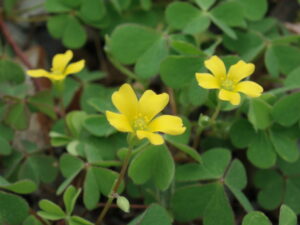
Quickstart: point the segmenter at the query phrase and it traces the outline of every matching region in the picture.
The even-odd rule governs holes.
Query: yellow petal
[[[255,65],[251,63],[245,63],[244,61],[240,60],[239,62],[234,65],[231,66],[228,73],[228,78],[233,81],[237,83],[238,82],[246,77],[250,76],[254,71],[255,69]]]
[[[132,88],[129,84],[123,84],[118,91],[114,92],[112,96],[112,101],[116,108],[130,120],[132,120],[134,116],[135,117],[137,113],[138,101],[135,93]]]
[[[229,101],[232,105],[238,105],[240,102],[240,94],[236,92],[229,91],[224,89],[221,89],[218,96],[219,98],[220,99],[225,101]]]
[[[164,143],[164,141],[161,135],[153,133],[152,132],[139,130],[138,132],[137,130],[137,134],[136,132],[138,138],[140,139],[147,138],[150,142],[151,144],[156,145],[160,145]]]
[[[148,127],[151,132],[162,132],[168,134],[175,135],[179,135],[183,133],[186,129],[183,125],[182,119],[181,118],[177,116],[167,115],[163,115],[154,119],[149,125],[149,127]]]
[[[61,74],[56,74],[50,73],[47,71],[42,69],[38,69],[36,70],[28,70],[27,73],[29,76],[34,77],[45,77],[50,79],[51,80],[56,81],[63,80],[65,77],[65,75]]]
[[[235,88],[235,91],[244,93],[250,97],[258,97],[262,94],[263,90],[262,86],[254,82],[250,81],[245,81],[237,84]]]
[[[122,132],[132,132],[133,130],[126,116],[121,114],[115,113],[110,111],[106,111],[106,117],[109,123],[118,130]]]
[[[62,54],[57,54],[53,57],[52,66],[51,70],[54,72],[59,72],[64,73],[66,67],[69,62],[72,58],[73,56],[73,52],[70,50],[69,50]]]
[[[78,61],[74,63],[72,63],[66,67],[64,74],[66,75],[78,73],[79,72],[84,68],[85,64],[85,60],[82,60]]]
[[[196,78],[198,82],[199,86],[200,86],[207,89],[216,89],[220,88],[219,82],[217,78],[216,77],[211,75],[212,74],[204,73],[196,73]]]
[[[47,77],[49,76],[49,72],[43,69],[37,69],[33,70],[27,70],[27,74],[32,77]]]
[[[66,75],[62,74],[54,74],[50,73],[49,76],[46,76],[51,80],[56,81],[60,81],[65,79],[66,77]]]
[[[169,100],[169,95],[165,93],[159,94],[157,94],[151,90],[148,90],[144,92],[139,101],[139,111],[141,114],[146,116],[148,120],[150,120],[164,109],[167,104],[168,104]]]
[[[222,60],[217,56],[212,56],[212,57],[204,62],[205,65],[207,69],[209,69],[213,75],[220,79],[225,78],[226,74],[226,68]]]

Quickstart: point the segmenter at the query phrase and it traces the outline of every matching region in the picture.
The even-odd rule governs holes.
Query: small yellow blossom
[[[160,132],[173,135],[181,135],[186,129],[183,125],[181,118],[176,116],[169,115],[165,115],[154,117],[163,110],[169,101],[169,95],[165,93],[157,94],[151,90],[145,91],[139,100],[132,88],[129,84],[123,84],[119,90],[113,93],[112,98],[113,103],[120,113],[115,113],[110,111],[106,111],[106,117],[110,124],[118,130],[122,132],[130,132],[137,136],[140,139],[146,138],[154,145],[159,145],[164,143],[164,140],[162,136],[155,132]]]
[[[27,72],[29,76],[34,77],[46,77],[53,81],[60,81],[65,79],[67,75],[77,73],[81,71],[84,67],[85,63],[85,60],[81,60],[74,63],[68,64],[73,57],[73,53],[71,50],[67,50],[65,53],[61,54],[57,54],[53,57],[52,64],[51,72],[49,72],[43,69],[28,70]]]
[[[254,82],[250,81],[240,81],[249,76],[254,72],[255,68],[254,64],[250,63],[246,63],[241,60],[235,64],[231,66],[227,74],[225,66],[222,60],[217,56],[213,56],[204,62],[207,69],[211,71],[212,74],[206,73],[196,73],[196,78],[198,82],[199,86],[208,89],[220,89],[218,96],[220,100],[228,101],[234,105],[238,105],[240,102],[240,92],[250,97],[258,97],[263,93],[263,88],[258,84]]]

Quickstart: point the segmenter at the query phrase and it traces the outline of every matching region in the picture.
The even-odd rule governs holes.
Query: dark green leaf
[[[276,155],[275,150],[269,138],[266,133],[265,133],[261,131],[257,133],[257,134],[250,144],[247,152],[247,156],[250,161],[256,166],[260,168],[269,168],[273,166],[276,162]]]
[[[29,213],[29,207],[26,201],[22,198],[18,196],[0,191],[0,224],[18,225],[22,223],[25,220]]]
[[[104,136],[108,136],[115,132],[115,130],[108,122],[105,116],[103,115],[90,115],[86,117],[83,125],[90,133],[96,136],[100,136],[100,137]]]
[[[244,148],[248,147],[248,146],[254,137],[255,135],[255,131],[250,123],[245,119],[238,119],[238,120],[234,122],[230,129],[230,137],[233,144],[235,146],[238,148]]]
[[[297,122],[300,118],[300,113],[298,113],[300,110],[300,104],[298,104],[300,99],[300,93],[298,92],[299,93],[294,93],[290,95],[282,97],[279,101],[276,102],[274,106],[272,111],[272,115],[275,121],[281,125],[284,126],[290,126]]]
[[[19,103],[17,103],[10,105],[6,113],[5,122],[14,129],[19,130],[23,130],[27,128],[29,124],[29,112],[26,104],[21,102]]]
[[[160,71],[161,77],[164,83],[169,86],[173,88],[182,88],[186,85],[190,83],[194,78],[195,80],[195,73],[201,69],[203,65],[203,58],[192,57],[184,56],[170,56],[163,60],[160,67]]]

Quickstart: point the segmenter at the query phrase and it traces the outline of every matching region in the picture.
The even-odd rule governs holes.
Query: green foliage
[[[24,221],[27,216],[28,216],[29,206],[27,202],[22,198],[16,195],[6,193],[1,191],[0,194],[0,222],[4,224],[10,224],[15,225],[19,224]]]
[[[156,187],[162,190],[166,190],[169,186],[174,176],[174,172],[175,168],[173,160],[166,146],[161,146],[157,147],[151,146],[142,151],[143,152],[138,153],[131,163],[128,171],[129,175],[133,180],[137,184],[143,184],[150,180]]]
[[[296,225],[300,209],[300,163],[299,150],[300,128],[300,77],[300,39],[296,25],[299,21],[297,7],[286,3],[270,0],[197,0],[185,1],[177,0],[163,1],[141,0],[49,0],[35,6],[32,1],[4,0],[1,12],[0,73],[0,224],[15,225],[37,225],[57,223],[72,225],[99,225],[99,214],[108,202],[114,210],[109,209],[109,213],[101,224],[156,225],[182,224],[227,225],[241,224],[246,225]],[[118,129],[106,116],[107,111],[125,113],[124,124],[134,125],[133,120],[141,115],[128,116],[127,96],[116,106],[116,93],[120,85],[125,82],[130,83],[139,98],[149,88],[157,93],[168,93],[170,99],[162,113],[181,117],[186,130],[182,135],[174,136],[167,126],[156,132],[163,137],[165,143],[159,146],[149,144],[148,140],[135,138],[135,129],[127,135],[124,127]],[[241,103],[236,106],[219,99],[219,90],[206,89],[199,86],[195,73],[214,73],[206,60],[215,55],[224,61],[228,73],[231,66],[241,60],[255,65],[255,71],[251,77],[241,80],[258,82],[265,90],[260,97],[250,97],[241,92]],[[51,63],[49,56],[63,52],[63,48],[75,49],[71,63],[81,59],[85,59],[85,69],[65,78],[59,91],[43,78],[26,77],[25,67],[49,70]],[[148,105],[155,110],[158,100]],[[144,117],[148,126],[151,118]],[[221,81],[216,84],[226,88]]]

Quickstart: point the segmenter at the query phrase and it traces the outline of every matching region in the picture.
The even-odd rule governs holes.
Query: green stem
[[[138,79],[135,73],[134,73],[127,68],[119,62],[109,55],[108,54],[108,58],[113,65],[121,72],[130,78],[135,80],[139,80]]]
[[[211,124],[214,124],[216,119],[218,116],[220,112],[221,108],[221,103],[219,100],[218,102],[214,112],[211,117]]]
[[[116,196],[118,189],[126,173],[129,162],[131,156],[132,150],[132,146],[129,146],[128,151],[123,163],[119,176],[115,182],[113,186],[112,190],[108,197],[108,199],[96,222],[95,225],[101,225],[103,221],[105,216],[109,210],[111,206],[113,201]]]

